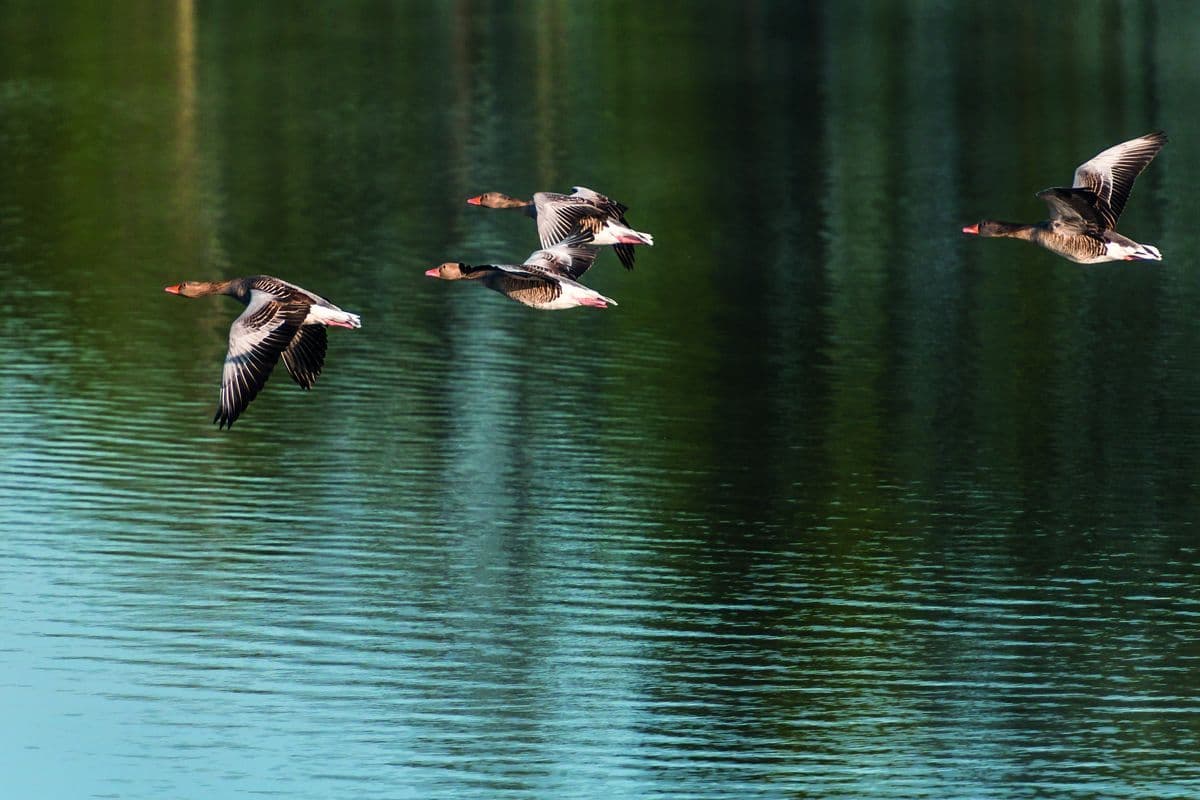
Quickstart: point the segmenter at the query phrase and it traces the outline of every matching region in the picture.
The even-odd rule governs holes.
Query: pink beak
[[[441,269],[436,267],[426,270],[424,274],[427,276],[436,278],[439,277],[439,270]]]
[[[979,224],[977,223],[962,228],[962,232],[965,234],[970,234],[979,235]]]
[[[467,201],[468,204],[477,205],[481,205],[481,196],[475,196],[477,197],[468,198]]]
[[[181,288],[182,285],[174,285],[165,287],[164,291],[168,293],[176,294],[176,295],[180,294]]]

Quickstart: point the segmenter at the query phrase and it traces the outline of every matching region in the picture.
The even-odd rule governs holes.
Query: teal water
[[[11,797],[566,798],[1186,798],[1200,793],[1200,556],[1198,548],[1200,281],[1194,268],[1200,8],[1188,3],[991,4],[987,3],[411,3],[179,3],[0,5],[0,312],[0,769]],[[621,306],[539,314],[475,286],[431,281],[421,273],[444,260],[522,260],[537,243],[529,220],[464,204],[481,191],[565,190],[582,183],[627,202],[635,226],[656,236],[629,274],[607,253],[585,279]],[[278,373],[231,432],[211,426],[232,301],[168,297],[165,284],[257,273],[279,274],[363,315],[361,331],[332,330],[325,374],[307,394]],[[1173,139],[1138,182],[1120,229],[1163,250],[1163,263],[1078,266],[1021,243],[963,238],[960,226],[983,217],[1040,220],[1036,190],[1068,181],[1075,165],[1113,143],[1162,127]]]

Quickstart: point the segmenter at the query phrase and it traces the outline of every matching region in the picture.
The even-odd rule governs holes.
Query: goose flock
[[[490,208],[519,209],[536,220],[541,247],[519,265],[486,264],[473,266],[460,262],[447,262],[426,271],[427,276],[448,280],[480,280],[483,285],[527,306],[543,310],[557,310],[581,306],[604,308],[618,303],[580,284],[577,280],[592,266],[600,246],[611,246],[627,269],[634,268],[634,245],[653,245],[652,235],[632,229],[624,217],[627,207],[585,187],[576,186],[572,195],[544,192],[535,193],[531,201],[523,201],[498,192],[490,192],[468,199],[467,203]]]
[[[603,309],[618,303],[579,282],[595,261],[601,247],[611,247],[627,270],[634,267],[635,247],[654,245],[653,235],[635,230],[626,219],[627,206],[585,187],[576,186],[571,194],[539,192],[526,201],[495,191],[468,198],[468,204],[493,209],[518,209],[535,220],[541,246],[520,264],[470,264],[454,260],[426,270],[425,275],[447,281],[472,280],[519,303],[539,310],[558,310],[584,306]],[[322,370],[327,347],[326,326],[360,328],[360,318],[314,293],[276,277],[260,275],[215,282],[185,281],[164,290],[188,298],[219,294],[234,297],[247,308],[232,322],[222,376],[219,403],[213,420],[221,429],[230,427],[264,386],[279,359],[301,389],[311,389]],[[1123,260],[1162,261],[1158,248],[1132,240],[1114,230],[1135,182],[1168,141],[1165,133],[1158,131],[1109,147],[1076,168],[1071,187],[1049,187],[1036,195],[1049,206],[1050,219],[1032,225],[986,219],[961,228],[966,235],[1023,239],[1080,264]]]
[[[573,195],[539,192],[525,202],[494,191],[468,199],[469,204],[492,208],[518,208],[536,219],[541,246],[520,265],[498,264],[469,265],[462,262],[447,262],[426,271],[425,275],[446,280],[477,280],[484,286],[526,306],[546,311],[585,306],[603,309],[618,303],[578,282],[580,277],[593,265],[601,246],[611,246],[627,269],[634,268],[634,245],[653,245],[653,236],[632,229],[625,218],[626,206],[585,187],[574,187]],[[221,383],[219,405],[212,421],[222,429],[231,427],[266,383],[280,358],[294,381],[303,389],[311,389],[323,367],[327,347],[326,326],[360,328],[360,317],[303,288],[273,276],[259,275],[214,282],[188,281],[165,287],[166,292],[190,298],[224,293],[247,307],[231,324]]]

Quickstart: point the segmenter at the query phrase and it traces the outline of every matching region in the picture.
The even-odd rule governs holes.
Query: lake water
[[[11,798],[1164,798],[1200,796],[1200,337],[1199,196],[1200,4],[849,3],[194,3],[26,3],[0,6],[0,533],[0,773]],[[529,219],[464,203],[482,191],[566,190],[582,183],[627,202],[633,224],[657,238],[627,274],[609,252],[584,279],[621,306],[537,313],[473,285],[430,281],[422,271],[443,261],[521,261],[536,245]],[[231,432],[211,426],[228,325],[241,308],[223,297],[184,301],[161,292],[170,283],[262,273],[297,282],[362,315],[361,331],[332,330],[325,374],[307,394],[278,372]],[[1120,229],[1163,250],[1164,262],[1078,266],[1023,243],[965,238],[959,228],[982,217],[1037,221],[1045,211],[1034,192],[1069,180],[1074,166],[1109,145],[1162,127],[1173,139],[1138,182]]]

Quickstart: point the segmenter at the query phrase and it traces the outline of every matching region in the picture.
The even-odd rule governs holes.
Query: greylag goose
[[[1076,168],[1072,186],[1049,188],[1037,194],[1049,207],[1050,219],[1034,225],[985,220],[962,228],[963,233],[989,237],[1005,237],[1027,240],[1075,262],[1087,264],[1119,260],[1162,260],[1162,255],[1156,247],[1136,242],[1116,232],[1115,228],[1136,178],[1151,162],[1167,141],[1166,133],[1159,131],[1112,146]]]
[[[591,246],[612,245],[622,264],[629,270],[634,267],[634,245],[653,246],[653,235],[631,229],[624,215],[628,207],[585,187],[576,186],[572,195],[546,192],[535,193],[531,201],[520,200],[498,192],[490,192],[467,199],[469,204],[492,208],[518,208],[536,219],[541,247],[547,248],[577,232],[588,232],[592,234]]]
[[[461,262],[447,262],[425,271],[426,276],[447,280],[478,280],[486,287],[498,292],[515,301],[539,310],[558,310],[581,306],[604,308],[618,305],[615,301],[577,282],[574,278],[586,271],[595,259],[596,248],[587,245],[589,234],[577,234],[550,247],[535,251],[520,265],[504,265],[488,264],[472,266]]]
[[[219,294],[231,296],[247,307],[230,326],[228,351],[224,362],[219,405],[213,420],[221,428],[231,427],[266,383],[280,356],[294,381],[303,389],[310,389],[321,372],[327,347],[326,326],[360,328],[360,317],[339,308],[325,299],[298,286],[271,276],[260,275],[215,282],[188,281],[164,288],[166,292],[190,298]]]

